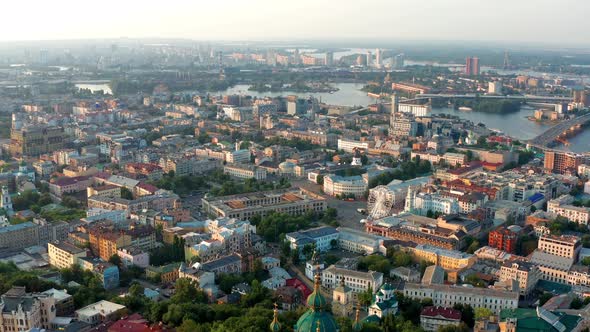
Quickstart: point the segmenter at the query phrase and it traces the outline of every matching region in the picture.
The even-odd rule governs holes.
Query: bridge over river
[[[534,101],[539,102],[570,102],[574,99],[570,97],[554,96],[523,95],[497,95],[475,94],[419,94],[413,99],[447,98],[452,99],[473,99],[477,98],[484,99],[497,99],[520,100],[526,102],[530,102]]]
[[[590,113],[575,118],[563,121],[556,125],[550,128],[542,134],[528,141],[529,144],[538,148],[545,149],[549,147],[553,143],[561,136],[571,133],[579,129],[584,125],[590,121]]]

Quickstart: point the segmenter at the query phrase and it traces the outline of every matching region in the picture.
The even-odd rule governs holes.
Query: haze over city
[[[0,23],[0,41],[120,38],[185,38],[201,40],[277,41],[296,40],[359,40],[478,41],[516,42],[588,46],[588,41],[583,32],[590,30],[587,14],[590,10],[590,2],[582,0],[565,0],[557,2],[550,0],[500,0],[496,1],[440,0],[415,1],[409,0],[327,1],[302,0],[289,2],[268,0],[243,1],[239,0],[201,1],[172,0],[166,2],[151,0],[141,2],[108,0],[91,3],[67,0],[47,1],[8,1],[3,4],[4,17]]]
[[[4,1],[0,23],[0,332],[590,332],[590,45],[588,41],[590,2],[578,0],[442,0],[274,1],[104,0],[98,2],[54,0],[50,1]]]

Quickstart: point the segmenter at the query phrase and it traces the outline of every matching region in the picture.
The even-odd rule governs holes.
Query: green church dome
[[[317,311],[307,310],[299,319],[296,325],[296,332],[338,332],[338,327],[334,319],[331,314],[323,311]]]
[[[327,304],[326,298],[321,294],[320,287],[321,279],[318,273],[315,277],[314,292],[308,296],[307,303],[309,308],[299,319],[295,327],[295,332],[337,332],[339,329],[331,313],[325,311]]]

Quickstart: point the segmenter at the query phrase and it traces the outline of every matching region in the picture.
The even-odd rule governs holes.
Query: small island
[[[264,83],[260,82],[252,84],[248,89],[248,91],[265,92],[284,92],[309,93],[332,93],[340,90],[329,83],[325,82],[303,82],[299,81],[292,84],[285,84],[281,82],[271,83]]]

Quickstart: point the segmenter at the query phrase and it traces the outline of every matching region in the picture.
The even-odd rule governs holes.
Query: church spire
[[[362,324],[360,320],[360,305],[357,303],[356,311],[355,316],[355,320],[352,326],[353,331],[356,332],[360,332],[362,329]]]
[[[274,311],[274,316],[273,320],[270,325],[270,331],[273,332],[279,332],[281,329],[281,325],[278,320],[278,307],[277,303],[274,303],[274,308],[273,313]]]

